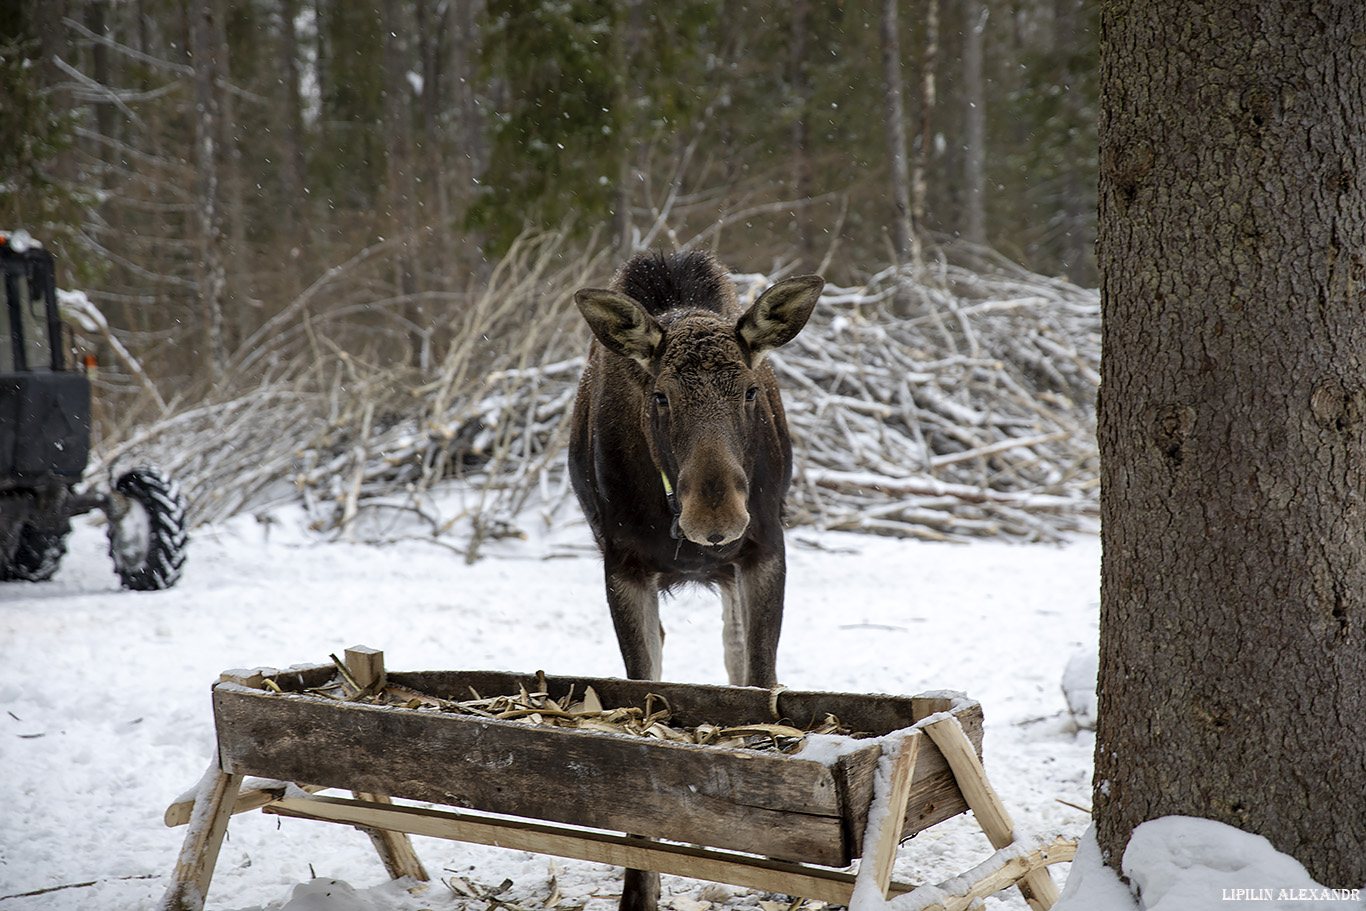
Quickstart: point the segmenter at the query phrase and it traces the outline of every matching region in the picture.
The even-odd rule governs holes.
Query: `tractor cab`
[[[61,321],[57,303],[53,256],[24,232],[0,232],[0,267],[5,278],[0,303],[0,490],[18,487],[34,488],[78,481],[85,469],[90,446],[90,383],[84,372],[73,369],[71,330]]]
[[[57,308],[53,257],[24,231],[12,232],[0,231],[0,263],[4,276],[4,304],[0,309],[0,374],[39,371],[60,371],[68,368],[66,351],[63,342],[64,331]]]
[[[181,575],[185,545],[185,503],[177,487],[156,469],[144,466],[122,474],[108,492],[77,490],[89,460],[91,441],[91,382],[85,368],[74,363],[74,337],[59,315],[53,256],[24,231],[0,231],[0,426],[0,581],[43,581],[53,576],[64,553],[72,517],[98,509],[107,515],[111,558],[123,585],[134,590],[160,590],[174,585]]]

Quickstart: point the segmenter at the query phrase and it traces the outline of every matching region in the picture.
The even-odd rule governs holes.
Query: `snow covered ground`
[[[199,779],[214,752],[209,687],[224,668],[317,663],[355,643],[382,648],[393,669],[502,669],[588,675],[618,675],[620,662],[601,592],[600,567],[581,522],[565,521],[526,540],[499,541],[472,567],[443,544],[414,539],[383,546],[315,541],[288,508],[264,523],[248,515],[194,534],[185,577],[174,591],[146,594],[119,591],[100,528],[79,520],[63,567],[51,583],[0,586],[0,911],[43,909],[143,909],[154,907],[167,885],[185,831],[162,825],[163,809]],[[957,546],[795,530],[789,536],[789,587],[779,675],[792,688],[911,694],[932,689],[960,689],[982,702],[986,716],[985,759],[988,772],[1020,829],[1081,835],[1087,826],[1093,734],[1075,729],[1061,686],[1070,657],[1096,648],[1099,542],[1087,536],[1061,547],[983,542]],[[456,885],[389,883],[368,839],[354,829],[250,813],[233,818],[207,903],[211,909],[287,908],[291,911],[394,911],[488,907],[456,891],[512,885],[498,897],[526,909],[613,911],[620,871],[587,863],[415,837],[413,841],[429,872]],[[688,682],[723,683],[719,607],[713,595],[698,590],[665,604],[665,677]],[[897,877],[933,883],[961,873],[991,854],[989,845],[968,816],[923,833],[902,847]],[[664,905],[680,911],[771,909],[770,897],[666,876]],[[987,901],[988,909],[1027,907],[1013,891]]]
[[[565,521],[553,533],[499,542],[473,567],[439,543],[412,540],[383,547],[313,541],[288,509],[267,526],[248,515],[194,534],[184,579],[170,592],[143,594],[118,591],[100,528],[78,521],[64,565],[51,583],[0,588],[0,896],[93,881],[91,885],[0,901],[2,911],[38,909],[144,909],[160,898],[185,831],[162,826],[164,807],[200,778],[214,749],[209,688],[224,668],[320,662],[354,644],[383,648],[392,669],[496,669],[607,676],[622,672],[603,597],[600,565],[581,522]],[[789,587],[779,673],[789,687],[908,694],[944,688],[961,689],[985,705],[987,769],[1021,827],[1082,833],[1087,815],[1066,803],[1088,806],[1092,735],[1074,732],[1060,684],[1068,657],[1096,642],[1099,544],[1089,537],[1063,548],[986,542],[957,547],[797,530],[789,535]],[[454,892],[439,882],[418,896],[390,886],[367,838],[352,829],[250,813],[234,817],[208,899],[211,909],[277,908],[313,876],[341,878],[379,909],[462,907]],[[417,837],[416,846],[430,873],[494,887],[512,878],[505,900],[540,908],[554,875],[565,904],[609,911],[620,884],[618,871],[589,864]],[[699,590],[665,603],[665,677],[688,682],[724,683],[718,601]],[[904,846],[901,875],[938,882],[989,856],[991,848],[967,818],[925,833]],[[666,878],[666,894],[679,908],[696,907],[705,884]],[[731,904],[757,907],[757,897],[737,895]],[[1025,908],[1017,896],[1005,896],[999,907]]]

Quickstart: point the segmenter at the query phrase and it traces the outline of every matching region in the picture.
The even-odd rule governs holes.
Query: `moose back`
[[[660,679],[664,635],[659,616],[659,593],[689,581],[719,588],[723,607],[725,664],[732,685],[776,685],[776,654],[782,618],[785,578],[782,506],[792,473],[792,448],[777,384],[763,354],[792,340],[806,324],[825,282],[810,274],[775,283],[742,313],[728,272],[708,253],[636,256],[620,268],[610,289],[580,289],[574,299],[595,337],[577,394],[569,450],[570,478],[604,558],[607,601],[629,678]]]

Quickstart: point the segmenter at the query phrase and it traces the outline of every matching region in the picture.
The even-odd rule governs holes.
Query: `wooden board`
[[[878,754],[876,744],[843,757],[834,767],[781,754],[670,743],[656,740],[334,700],[302,694],[281,696],[254,688],[267,676],[288,693],[330,680],[331,667],[230,675],[213,690],[222,769],[229,771],[419,800],[761,854],[796,862],[843,866],[859,855]],[[666,698],[678,724],[739,724],[771,720],[769,691],[621,680],[549,677],[545,687],[554,698],[592,684],[606,705],[642,705],[647,692]],[[879,735],[914,724],[911,698],[783,691],[776,699],[780,714],[799,725],[832,713],[853,729]],[[904,836],[967,809],[942,756],[926,742],[913,782]],[[536,676],[496,672],[389,673],[390,682],[448,699],[469,699],[471,686],[483,697],[537,688]],[[980,752],[981,710],[974,702],[958,708],[961,722]]]

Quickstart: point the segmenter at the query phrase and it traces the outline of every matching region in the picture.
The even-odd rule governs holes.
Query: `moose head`
[[[638,367],[634,396],[641,434],[667,495],[676,507],[676,532],[693,543],[713,548],[736,544],[750,526],[749,503],[756,484],[770,484],[774,492],[787,486],[760,458],[773,441],[790,448],[785,436],[778,440],[773,414],[781,405],[769,371],[760,369],[762,355],[791,341],[805,325],[825,283],[820,277],[808,275],[782,281],[768,288],[744,314],[733,320],[709,306],[684,306],[656,314],[624,291],[587,288],[576,293],[575,302],[600,344]]]

